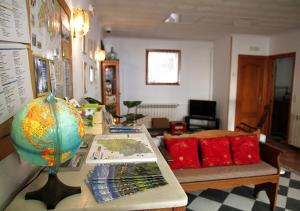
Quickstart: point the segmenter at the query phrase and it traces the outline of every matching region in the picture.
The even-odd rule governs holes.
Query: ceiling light
[[[180,19],[180,15],[177,13],[171,13],[168,18],[163,22],[168,23],[179,23]]]
[[[100,62],[105,60],[106,54],[104,50],[97,50],[95,53],[95,59]]]

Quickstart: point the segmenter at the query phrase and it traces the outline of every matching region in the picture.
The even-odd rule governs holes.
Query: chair
[[[235,129],[238,131],[242,131],[250,133],[252,133],[258,130],[261,130],[267,118],[270,111],[270,106],[269,104],[264,106],[264,110],[261,117],[256,126],[247,125],[249,124],[243,122],[238,125]]]

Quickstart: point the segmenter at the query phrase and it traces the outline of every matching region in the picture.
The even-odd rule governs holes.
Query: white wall
[[[146,103],[175,103],[179,104],[179,111],[176,118],[179,120],[187,115],[188,107],[187,109],[189,99],[212,99],[212,57],[213,43],[211,42],[188,41],[170,40],[146,39],[120,38],[105,38],[105,46],[108,50],[112,45],[120,58],[120,77],[121,105],[123,100],[140,100]],[[145,85],[145,73],[146,72],[145,57],[146,49],[177,49],[181,50],[180,85]]]
[[[227,129],[228,119],[228,114],[229,92],[229,85],[230,69],[231,47],[231,36],[227,36],[214,42],[213,65],[214,70],[213,71],[213,100],[217,101],[217,106],[216,113],[218,118],[220,118],[220,129]]]
[[[300,111],[300,38],[299,40],[300,34],[300,30],[299,30],[291,32],[272,36],[270,39],[270,54],[274,55],[287,53],[296,52],[295,66],[294,79],[293,83],[291,111],[291,116],[289,124],[289,138],[288,142],[291,144],[299,147],[300,145],[299,141],[299,137],[294,137],[294,134],[292,128],[294,127],[294,123],[293,119],[294,115],[299,115]]]
[[[262,55],[266,56],[269,55],[269,37],[265,36],[247,35],[232,35],[232,51],[231,62],[230,85],[229,98],[228,121],[228,129],[230,130],[234,130],[235,126],[235,116],[236,104],[237,82],[238,59],[238,55]]]
[[[100,67],[99,63],[89,58],[87,54],[82,53],[82,38],[73,38],[72,52],[73,68],[73,86],[74,98],[78,100],[83,97],[87,97],[87,96],[95,98],[101,101],[101,92]],[[91,39],[96,40],[98,46],[100,49],[100,42],[103,37],[100,23],[97,17],[97,10],[94,16],[90,16],[90,29],[86,37]],[[92,65],[98,68],[97,69],[95,76],[96,81],[92,82],[94,83],[87,82],[87,94],[84,93],[84,87],[83,62],[87,62],[88,66]],[[78,7],[87,10],[89,5],[91,1],[73,0],[71,3],[71,7],[76,8]],[[87,71],[87,80],[89,77],[89,71]]]

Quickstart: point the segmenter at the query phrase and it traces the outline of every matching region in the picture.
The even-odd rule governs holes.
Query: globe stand
[[[60,181],[56,174],[49,174],[47,183],[40,189],[35,191],[26,193],[25,198],[25,200],[29,200],[33,199],[34,200],[38,200],[44,202],[46,205],[47,209],[54,209],[57,204],[63,199],[69,196],[76,194],[81,193],[81,188],[79,187],[74,187],[66,185]]]

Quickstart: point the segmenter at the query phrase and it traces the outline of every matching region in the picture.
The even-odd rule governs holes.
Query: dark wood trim
[[[279,175],[275,174],[273,175],[257,176],[251,177],[239,178],[222,180],[218,180],[204,181],[194,182],[180,183],[182,187],[185,191],[197,191],[206,189],[210,188],[215,189],[226,189],[240,186],[245,185],[254,185],[258,184],[271,182],[272,183],[278,183],[279,181]]]
[[[2,138],[1,137],[0,144],[0,161],[6,157],[10,154],[15,151],[15,148],[13,146],[12,141],[10,137],[10,135],[8,135],[6,136]]]
[[[11,153],[15,151],[14,146],[13,148],[12,142],[10,137],[10,133],[12,121],[12,118],[11,118],[5,122],[1,124],[0,125],[0,160],[1,160],[7,156]]]
[[[58,0],[59,3],[61,7],[62,7],[69,17],[70,19],[71,17],[71,11],[66,2],[64,1],[66,0]]]
[[[145,57],[146,65],[146,76],[145,74],[146,85],[180,85],[180,79],[181,61],[181,50],[167,49],[146,49],[146,59]],[[148,82],[148,58],[149,52],[164,52],[169,53],[167,52],[173,53],[177,53],[178,55],[178,68],[177,75],[178,79],[177,82],[171,83],[158,83]]]

